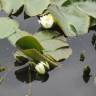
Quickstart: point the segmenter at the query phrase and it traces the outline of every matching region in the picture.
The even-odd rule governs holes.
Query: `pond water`
[[[13,57],[13,55],[16,50],[8,41],[7,39],[1,40],[0,41],[0,63],[2,66],[6,66],[7,72],[4,72],[0,73],[0,76],[2,76],[5,78],[3,82],[0,85],[0,96],[27,96],[27,94],[29,94],[28,96],[95,96],[96,92],[96,86],[94,83],[94,79],[92,76],[87,84],[84,82],[82,77],[84,64],[88,64],[90,66],[91,70],[91,74],[92,74],[96,73],[96,51],[91,43],[92,37],[95,32],[95,31],[90,30],[90,33],[87,34],[82,36],[69,39],[68,42],[69,42],[72,49],[73,49],[73,53],[70,58],[62,62],[61,62],[60,66],[56,68],[50,72],[46,76],[39,78],[40,77],[36,78],[37,77],[33,75],[35,74],[31,74],[33,78],[34,77],[31,82],[28,82],[28,72],[27,67],[22,69],[23,70],[17,69],[20,67],[16,67],[14,63],[15,61]],[[14,17],[20,24],[20,29],[25,30],[31,33],[32,33],[36,32],[39,28],[40,27],[35,17],[34,18],[30,18],[26,20],[23,19],[23,15],[20,15],[20,16],[16,18]],[[79,61],[80,57],[80,53],[83,52],[84,52],[85,57],[85,61],[83,63]],[[0,15],[1,16],[7,16],[5,13],[1,12]]]

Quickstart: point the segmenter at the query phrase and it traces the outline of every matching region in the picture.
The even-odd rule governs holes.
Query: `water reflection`
[[[29,74],[29,66],[23,68],[15,71],[15,75],[16,75],[16,77],[18,80],[22,82],[26,82],[26,83],[29,83],[35,80],[37,80],[37,81],[46,82],[48,79],[49,78],[49,74],[47,73],[45,75],[39,75],[39,74],[37,74],[35,71],[32,70],[31,69]],[[29,80],[29,78],[31,79]],[[30,75],[30,74],[32,74]],[[30,76],[30,77],[29,76]]]
[[[90,67],[87,65],[85,65],[83,71],[83,79],[85,83],[88,83],[90,79],[91,75],[90,76],[91,71]]]
[[[96,49],[96,34],[93,34],[91,42],[95,49]]]

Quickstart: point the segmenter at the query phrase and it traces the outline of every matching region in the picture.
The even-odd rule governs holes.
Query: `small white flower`
[[[40,21],[39,19],[38,21],[42,26],[43,27],[47,29],[47,28],[51,28],[53,26],[54,22],[53,16],[50,14],[40,17]]]
[[[48,70],[50,67],[49,65],[48,62],[45,62],[45,64],[42,60],[40,63],[44,65],[44,68],[45,66]]]
[[[35,67],[36,71],[40,74],[45,74],[45,68],[43,64],[41,63],[37,64]]]

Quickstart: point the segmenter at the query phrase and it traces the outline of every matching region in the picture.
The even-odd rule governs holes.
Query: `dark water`
[[[4,73],[5,72],[0,73],[0,76],[5,76],[5,78],[3,82],[1,83],[0,88],[0,96],[27,96],[25,95],[29,93],[30,95],[31,93],[33,94],[29,96],[96,96],[96,85],[94,84],[94,80],[92,76],[87,84],[83,81],[82,76],[83,72],[83,68],[84,64],[88,64],[91,68],[91,74],[94,74],[96,71],[96,51],[92,45],[91,42],[92,37],[94,32],[93,31],[88,34],[75,38],[69,39],[69,41],[70,45],[73,50],[73,53],[71,57],[60,64],[60,67],[58,67],[50,72],[48,73],[50,74],[45,77],[40,78],[36,78],[39,80],[33,80],[33,81],[29,83],[27,82],[28,76],[28,72],[26,71],[26,67],[25,69],[16,71],[16,69],[17,67],[14,68],[14,64],[15,60],[14,61],[13,55],[16,50],[8,41],[7,39],[1,40],[0,41],[0,64],[6,66],[7,69],[11,69],[9,71]],[[36,18],[29,18],[31,19],[24,20],[22,15],[17,18],[15,18],[20,24],[20,29],[28,31],[33,33],[37,31],[40,26],[38,24],[36,20]],[[85,54],[85,60],[83,63],[79,61],[80,57],[80,54],[83,50]],[[7,15],[2,12],[0,14],[1,14],[0,16],[5,16]],[[31,75],[34,77],[34,74]],[[42,82],[42,81],[46,81],[47,82]]]

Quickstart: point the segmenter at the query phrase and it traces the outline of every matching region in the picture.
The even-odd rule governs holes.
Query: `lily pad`
[[[49,40],[46,40],[39,43],[43,46],[43,47],[45,51],[55,51],[56,49],[69,47],[69,44],[65,42],[59,40],[53,39]]]
[[[51,0],[51,4],[54,4],[58,6],[62,6],[63,3],[67,1],[68,0]]]
[[[17,48],[24,49],[22,50],[29,49],[33,49],[34,48],[41,52],[42,52],[43,48],[40,44],[37,39],[36,39],[32,36],[25,36],[21,38],[16,42],[16,44]]]
[[[49,63],[51,67],[56,67],[57,65],[57,63],[53,61],[51,60],[53,59],[50,59],[45,56],[35,49],[25,49],[27,50],[22,50],[23,53],[29,57],[32,58],[33,61],[37,62],[44,61]]]
[[[77,4],[77,8],[88,15],[96,19],[96,2],[88,1],[86,2],[81,2]]]
[[[49,55],[57,61],[64,60],[64,59],[68,59],[72,53],[72,49],[70,48],[62,48],[54,51],[44,52],[44,54],[48,54]]]
[[[2,4],[2,8],[6,13],[10,14],[12,11],[13,14],[16,13],[17,9],[18,11],[19,9],[22,5],[24,5],[25,0],[0,0],[1,4]]]
[[[39,41],[43,41],[51,39],[60,35],[60,33],[59,32],[50,30],[51,31],[47,30],[42,30],[44,31],[40,31],[32,35]]]
[[[55,5],[51,5],[49,8],[49,10],[55,19],[58,25],[59,27],[60,25],[60,27],[66,36],[75,36],[84,34],[88,32],[88,30],[90,22],[90,17],[87,15],[83,13],[81,12],[83,11],[77,10],[78,9],[74,6],[64,7],[59,7]]]
[[[42,14],[42,13],[46,8],[47,10],[48,5],[50,4],[50,0],[41,0],[43,1],[39,0],[26,0],[25,3],[25,11],[27,14],[27,15],[31,16],[35,16],[41,14]]]
[[[19,24],[14,20],[10,19],[6,17],[1,17],[0,20],[0,39],[2,39],[6,38],[11,35],[15,33],[19,26]]]
[[[21,38],[25,36],[33,36],[27,32],[23,31],[22,31],[18,29],[18,30],[15,31],[17,32],[8,37],[8,39],[13,46],[15,46],[17,41]]]

